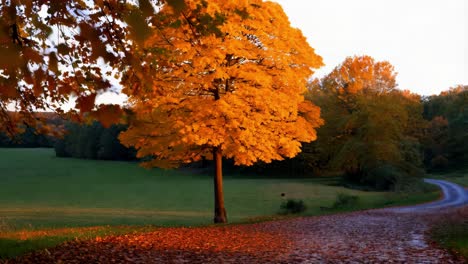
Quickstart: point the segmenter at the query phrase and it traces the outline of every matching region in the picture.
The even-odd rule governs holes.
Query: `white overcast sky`
[[[317,71],[315,76],[320,77],[328,73],[348,56],[359,55],[369,55],[378,60],[387,60],[393,65],[398,73],[397,81],[400,89],[407,89],[422,95],[437,94],[441,91],[459,84],[468,85],[468,0],[321,0],[317,1],[297,0],[272,0],[281,4],[293,26],[299,28],[307,38],[310,44],[323,59],[326,66]]]
[[[438,94],[442,91],[460,84],[468,85],[468,0],[315,0],[272,0],[281,4],[294,27],[300,28],[310,44],[323,59],[326,65],[316,72],[315,76],[320,77],[328,73],[348,56],[361,55],[369,55],[378,60],[387,60],[393,65],[398,73],[397,80],[400,89],[407,89],[422,95]],[[99,103],[123,103],[127,98],[122,94],[109,93],[98,98]]]

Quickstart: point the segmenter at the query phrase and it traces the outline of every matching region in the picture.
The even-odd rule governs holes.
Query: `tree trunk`
[[[214,223],[226,223],[227,221],[226,211],[224,205],[223,185],[222,174],[222,153],[220,147],[214,147],[213,150],[213,159],[215,163],[214,188],[215,200]]]

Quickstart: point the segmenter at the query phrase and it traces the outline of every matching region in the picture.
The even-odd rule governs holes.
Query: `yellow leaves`
[[[167,49],[163,53],[154,52],[141,59],[149,71],[139,73],[152,77],[152,89],[143,89],[129,95],[135,110],[136,120],[120,137],[124,144],[137,147],[140,156],[153,156],[172,165],[177,161],[182,163],[196,160],[203,156],[209,158],[211,153],[205,151],[218,146],[226,157],[233,158],[236,164],[250,165],[259,161],[269,162],[296,155],[300,150],[301,142],[308,142],[316,138],[315,128],[323,124],[318,107],[304,101],[303,94],[306,90],[306,83],[313,69],[322,65],[322,60],[309,45],[300,31],[291,27],[286,16],[278,4],[256,0],[229,1],[213,0],[202,4],[194,0],[185,0],[184,15],[175,12],[171,6],[163,6],[159,14],[164,23],[178,26],[166,26],[162,23],[155,27],[145,42],[145,49],[151,49],[162,45]],[[146,165],[157,166],[161,164],[151,161]],[[239,10],[246,13],[248,17],[239,14]]]
[[[356,56],[346,58],[344,62],[330,73],[324,81],[330,83],[337,92],[342,94],[373,93],[387,93],[396,87],[396,82],[395,80],[396,74],[392,65],[386,61],[382,62],[375,62],[373,58],[369,56]]]
[[[265,69],[259,68],[257,64],[251,63],[246,63],[239,67],[232,67],[229,71],[230,75],[234,78],[241,80],[244,82],[248,82],[259,87],[262,86],[267,87],[271,87],[273,84],[273,79],[270,72],[263,71]]]
[[[320,108],[314,105],[311,101],[307,100],[305,100],[299,104],[299,106],[298,110],[301,116],[303,116],[307,121],[313,128],[317,128],[323,125],[324,124],[324,120],[320,118]]]

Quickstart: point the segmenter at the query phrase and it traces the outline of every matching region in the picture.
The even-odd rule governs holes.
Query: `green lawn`
[[[459,169],[461,170],[451,171],[453,172],[435,173],[427,176],[430,177],[437,178],[447,180],[461,185],[468,188],[468,169]]]
[[[21,238],[19,233],[34,230],[97,226],[112,226],[100,229],[99,232],[119,233],[123,230],[114,226],[126,225],[139,226],[130,230],[138,229],[142,226],[190,226],[210,224],[212,220],[213,202],[212,178],[208,175],[192,173],[187,170],[176,170],[172,171],[156,169],[149,170],[139,167],[137,163],[56,158],[52,149],[0,149],[0,257],[13,256],[20,253],[11,253],[12,248],[20,248],[20,252],[52,245],[71,238],[65,233],[39,236],[32,238]],[[359,196],[359,203],[351,208],[340,209],[341,211],[407,204],[422,202],[437,198],[439,192],[419,193],[410,193],[366,192],[326,185],[334,180],[282,178],[257,178],[252,175],[226,175],[224,181],[226,206],[230,223],[238,223],[266,219],[277,214],[283,199],[280,193],[285,193],[287,198],[303,199],[308,208],[304,214],[311,215],[329,213],[334,211],[322,211],[319,207],[330,207],[334,202],[338,193],[345,193]],[[85,230],[71,237],[91,237],[97,234]]]
[[[431,232],[433,239],[441,245],[457,254],[464,256],[468,261],[468,220],[468,207],[466,207],[461,209],[456,213],[441,220]],[[468,188],[468,169],[460,169],[460,170],[449,172],[429,175],[429,177],[437,178],[447,180],[456,183]]]
[[[431,233],[432,239],[434,240],[443,247],[448,249],[454,253],[463,256],[467,261],[468,259],[468,207],[464,207],[449,215],[443,216],[436,225],[432,228]]]

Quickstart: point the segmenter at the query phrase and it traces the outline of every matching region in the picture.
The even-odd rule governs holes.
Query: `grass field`
[[[431,236],[433,240],[437,241],[439,245],[443,247],[448,249],[457,255],[462,255],[467,261],[468,259],[468,207],[464,207],[459,209],[455,212],[449,215],[442,216],[437,225],[431,229]]]
[[[142,226],[193,226],[210,224],[212,220],[213,200],[212,179],[210,175],[198,174],[185,170],[170,171],[157,169],[148,170],[139,167],[137,163],[56,158],[52,149],[0,149],[0,257],[10,257],[32,249],[54,245],[68,239],[92,237],[98,235],[113,233],[122,233],[141,230]],[[427,201],[437,198],[439,192],[419,193],[410,193],[365,192],[323,184],[333,182],[333,179],[257,178],[252,175],[226,175],[224,181],[226,206],[230,223],[238,223],[266,219],[277,214],[284,199],[280,193],[285,193],[287,198],[303,199],[308,208],[304,215],[317,215],[336,211],[322,211],[319,207],[330,207],[335,201],[337,194],[344,193],[359,196],[359,203],[351,208],[342,208],[341,211],[409,204]],[[96,229],[80,229],[80,227],[94,227],[101,226]],[[115,227],[122,225],[137,226],[130,228]]]
[[[430,177],[437,178],[447,180],[461,185],[468,188],[468,169],[461,169],[456,171],[441,173],[435,173],[427,176]]]
[[[444,247],[452,251],[456,254],[463,255],[468,261],[468,220],[468,207],[465,206],[464,208],[460,209],[457,213],[442,219],[436,227],[432,231],[432,238]],[[442,179],[456,183],[468,188],[468,169],[463,169],[446,173],[441,173],[429,175],[430,177]]]

